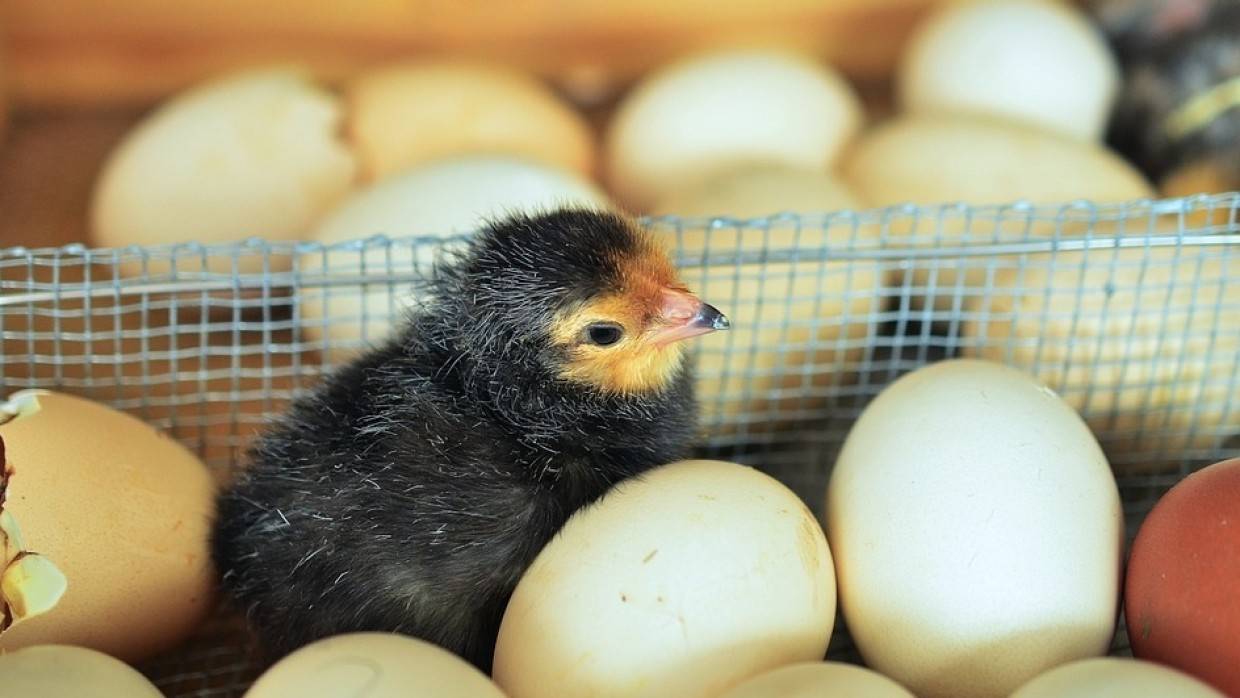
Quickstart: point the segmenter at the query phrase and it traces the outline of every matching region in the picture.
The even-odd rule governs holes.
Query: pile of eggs
[[[1239,459],[1202,469],[1169,490],[1144,522],[1125,565],[1123,512],[1114,475],[1087,425],[1069,405],[1031,376],[1002,364],[960,358],[926,365],[894,381],[868,405],[848,434],[830,478],[822,521],[786,486],[751,467],[719,461],[682,461],[620,483],[599,502],[576,513],[524,573],[505,610],[490,677],[440,647],[394,633],[358,633],[330,637],[302,648],[268,668],[249,689],[246,698],[341,696],[652,696],[718,698],[770,696],[1083,698],[1097,695],[1210,697],[1240,692],[1240,465]],[[6,627],[0,634],[0,687],[29,686],[27,695],[80,695],[75,687],[117,686],[111,695],[160,695],[129,666],[173,645],[200,623],[213,596],[206,546],[212,486],[203,464],[141,422],[87,401],[54,393],[25,391],[4,405],[15,417],[0,426],[6,461],[3,518],[7,566],[2,577]],[[865,666],[823,660],[839,616],[844,620]],[[1122,594],[1135,659],[1106,658],[1115,637]]]
[[[632,696],[1069,697],[1117,691],[1128,697],[1240,694],[1240,462],[1218,463],[1183,480],[1153,508],[1126,558],[1120,497],[1112,469],[1081,414],[1080,396],[1106,395],[1114,383],[1162,385],[1165,346],[1132,338],[1161,328],[1044,324],[1078,301],[1035,291],[1042,286],[1087,283],[1069,263],[1063,276],[988,279],[987,311],[1014,310],[1012,323],[965,324],[970,357],[921,368],[888,386],[855,423],[835,465],[820,522],[786,486],[746,466],[705,460],[670,464],[619,487],[571,519],[522,578],[504,616],[492,677],[418,639],[378,633],[339,636],[305,647],[264,672],[246,698],[290,696]],[[102,247],[265,238],[333,243],[372,236],[441,236],[468,232],[492,215],[570,205],[662,215],[759,217],[780,212],[818,213],[902,204],[1123,201],[1153,196],[1156,188],[1099,140],[1117,87],[1117,70],[1102,41],[1069,5],[1033,0],[946,5],[919,28],[897,77],[898,114],[871,124],[854,89],[828,66],[784,50],[730,49],[692,55],[648,75],[623,98],[598,139],[583,115],[542,83],[507,67],[426,60],[383,67],[330,91],[297,67],[271,67],[222,77],[175,97],[136,127],[114,152],[99,178],[92,209],[92,243]],[[10,397],[2,421],[0,687],[26,695],[160,695],[132,666],[173,647],[201,624],[215,602],[207,541],[215,483],[196,457],[139,421],[78,398],[38,391]],[[785,335],[755,329],[755,309],[817,294],[821,304],[790,304],[788,317],[871,317],[888,277],[860,268],[849,274],[787,273],[812,287],[751,284],[743,273],[719,292],[734,304],[729,354],[705,353],[703,369],[736,373],[729,356],[772,370]],[[1226,422],[1228,358],[1240,308],[1188,318],[1222,328],[1213,357],[1182,362],[1171,388],[1103,407],[1136,420],[1169,405],[1172,425],[1194,413],[1201,433]],[[386,331],[393,289],[377,283],[373,292],[299,297],[304,338],[331,350]],[[993,350],[1036,336],[1093,339],[1050,343],[1036,376],[1002,366]],[[768,243],[722,229],[675,240],[683,253]],[[842,617],[866,667],[821,661]],[[796,231],[798,245],[847,244],[880,231]],[[868,336],[867,326],[824,325],[812,339],[825,347]],[[1127,375],[1050,373],[1062,365],[1091,366],[1118,356],[1129,358]],[[1106,658],[1123,606],[1136,659]],[[1183,275],[1240,278],[1240,257],[1232,256]],[[1155,301],[1122,290],[1105,301],[1118,317]],[[782,377],[759,370],[752,391],[705,384],[698,390],[762,394]],[[382,252],[377,268],[419,263]],[[966,288],[982,283],[967,274],[937,283]],[[790,243],[792,232],[772,225],[766,235]],[[317,251],[301,267],[325,264]]]

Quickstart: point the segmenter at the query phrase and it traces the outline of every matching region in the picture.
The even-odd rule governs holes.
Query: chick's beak
[[[716,308],[703,302],[691,294],[683,291],[665,289],[656,323],[656,328],[652,335],[652,342],[657,346],[664,346],[682,340],[720,330],[727,330],[730,326],[730,321]]]

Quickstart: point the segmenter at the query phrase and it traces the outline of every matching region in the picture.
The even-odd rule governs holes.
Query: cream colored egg
[[[961,202],[975,207],[1019,202],[1057,206],[1084,199],[1095,204],[1122,202],[1153,197],[1153,188],[1134,167],[1101,145],[986,116],[958,115],[906,115],[877,126],[855,144],[842,166],[843,178],[869,206],[883,207],[909,203],[932,207]],[[1082,235],[1090,230],[1080,216],[1064,222],[1051,215],[1036,220],[1018,213],[1002,218],[993,210],[966,216],[937,216],[927,211],[916,219],[896,218],[889,227],[893,243],[920,246],[975,244],[1020,240],[1029,236]],[[990,267],[1012,266],[1012,258],[995,255],[936,263],[930,259],[913,263],[909,283],[914,289],[933,288],[933,305],[940,310],[951,309],[957,296],[982,293]],[[1092,232],[1100,235],[1110,229],[1108,225],[1095,225]],[[926,294],[917,293],[915,308],[920,307]]]
[[[1231,437],[1240,433],[1240,381],[1235,368],[1240,356],[1240,305],[1228,301],[1240,276],[1240,246],[1230,252],[1219,246],[1148,247],[1143,246],[1031,256],[1022,269],[1006,269],[995,274],[989,294],[965,300],[962,351],[964,356],[1005,361],[1029,371],[1041,381],[1055,388],[1072,407],[1082,413],[1101,440],[1116,472],[1176,471],[1188,450],[1217,451]]]
[[[245,698],[341,698],[345,696],[372,698],[504,698],[504,694],[479,670],[447,650],[427,642],[398,634],[369,632],[339,635],[312,643],[289,655],[266,671],[245,694]]]
[[[586,120],[547,86],[530,75],[500,65],[430,60],[392,65],[362,74],[346,88],[349,110],[348,131],[357,151],[364,178],[373,181],[433,160],[464,154],[512,155],[588,176],[595,172],[595,139]]]
[[[45,644],[81,645],[127,661],[137,662],[173,647],[197,629],[215,603],[215,581],[207,543],[214,511],[215,486],[205,466],[184,447],[136,418],[79,397],[44,391],[21,391],[1,404],[0,429],[6,470],[0,519],[0,545],[6,565],[0,583],[6,621],[0,622],[0,652]]]
[[[351,188],[355,168],[353,154],[337,137],[343,111],[335,97],[315,85],[298,69],[273,68],[236,73],[201,85],[171,99],[140,123],[110,155],[97,182],[91,209],[92,242],[101,248],[193,242],[219,244],[255,237],[286,241],[303,236],[322,213],[334,206]],[[176,269],[192,273],[202,269],[201,255],[179,258]],[[261,256],[244,256],[241,272],[256,272],[264,269]],[[231,271],[231,260],[221,256],[209,269],[224,273]],[[147,271],[157,274],[169,271],[168,261],[153,263]],[[269,267],[286,266],[287,257],[271,257]],[[125,273],[137,273],[142,270],[131,264]]]
[[[497,683],[513,698],[558,696],[706,698],[758,673],[789,663],[822,659],[834,624],[835,592],[832,558],[821,529],[803,503],[786,487],[759,471],[735,464],[710,461],[684,461],[659,468],[639,478],[623,482],[597,503],[578,512],[542,551],[520,581],[504,615],[497,644],[493,674]]]
[[[893,681],[875,672],[859,666],[835,662],[814,662],[788,665],[750,679],[722,694],[719,698],[914,698],[912,694]]]
[[[810,260],[787,263],[730,263],[723,261],[740,253],[863,249],[876,243],[877,228],[840,220],[828,225],[823,215],[862,208],[847,186],[827,174],[792,169],[759,167],[732,171],[667,196],[655,207],[654,213],[703,218],[722,216],[750,219],[790,212],[804,217],[803,223],[787,219],[713,227],[702,225],[655,225],[653,229],[670,249],[686,259],[680,270],[682,282],[727,314],[733,325],[728,332],[701,338],[697,363],[697,394],[705,423],[724,433],[744,429],[748,435],[796,425],[785,420],[795,410],[801,427],[826,409],[828,393],[853,380],[882,304],[882,272],[875,262]]]
[[[81,647],[60,645],[40,645],[6,653],[0,653],[0,686],[6,696],[33,698],[164,698],[162,693],[139,672],[122,662],[103,653]]]
[[[1040,675],[1014,692],[1010,698],[1172,698],[1226,698],[1223,694],[1189,675],[1159,664],[1133,659],[1108,657],[1084,660],[1063,665]]]
[[[1045,670],[1068,661],[1106,654],[1115,632],[1124,528],[1119,492],[1102,451],[1082,419],[1055,394],[1024,373],[995,363],[952,359],[923,367],[896,380],[871,402],[849,432],[830,479],[826,503],[827,530],[837,564],[841,610],[866,665],[892,678],[921,698],[986,698],[1004,696]]]
[[[776,164],[816,171],[827,171],[861,124],[861,105],[850,85],[828,67],[798,54],[758,49],[714,51],[685,58],[650,74],[623,99],[608,129],[605,145],[609,186],[621,202],[637,211],[647,211],[664,193],[693,184],[697,180],[740,166],[756,164]]]
[[[942,4],[913,34],[898,70],[898,95],[902,108],[908,112],[977,112],[1025,122],[1073,137],[1095,140],[1101,139],[1119,86],[1119,68],[1103,36],[1075,6],[1056,0],[973,0]]]
[[[426,165],[358,191],[322,220],[310,237],[327,246],[382,235],[397,239],[415,236],[445,237],[473,232],[488,220],[513,213],[532,213],[564,206],[610,209],[610,202],[592,183],[570,172],[510,157],[465,156]],[[423,276],[429,272],[436,253],[431,241],[415,244],[405,241],[344,249],[339,247],[305,254],[299,262],[305,284],[298,302],[303,336],[309,342],[327,342],[325,353],[335,361],[388,337],[393,324],[417,301],[411,283],[383,281],[388,275]],[[311,286],[314,276],[322,280],[325,275],[369,276],[377,282],[365,286],[355,281],[341,286]]]

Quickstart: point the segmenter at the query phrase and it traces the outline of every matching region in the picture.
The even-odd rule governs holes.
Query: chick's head
[[[463,305],[477,351],[515,361],[534,361],[554,377],[607,394],[642,394],[661,391],[671,385],[685,362],[684,340],[728,327],[728,320],[720,311],[698,299],[680,282],[668,254],[646,230],[620,215],[584,210],[561,210],[536,216],[517,216],[493,223],[475,237],[447,292]]]

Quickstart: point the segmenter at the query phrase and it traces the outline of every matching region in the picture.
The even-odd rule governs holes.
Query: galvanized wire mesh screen
[[[1132,531],[1159,495],[1191,469],[1240,453],[1240,194],[1120,205],[893,208],[873,211],[773,216],[753,221],[661,219],[648,222],[673,250],[687,285],[731,317],[734,329],[695,342],[703,420],[701,455],[753,464],[782,479],[819,511],[831,463],[854,418],[885,385],[909,370],[944,357],[977,357],[1010,363],[1041,378],[1081,412],[1105,448],[1118,476]],[[272,414],[338,364],[382,337],[419,299],[419,284],[442,252],[461,239],[393,239],[376,237],[330,246],[258,242],[212,247],[192,245],[104,251],[81,248],[0,250],[0,359],[5,393],[34,386],[69,391],[119,407],[165,429],[201,454],[222,477],[243,461],[245,444]],[[238,696],[251,676],[243,633],[225,616],[175,656],[146,667],[171,696]],[[847,639],[840,633],[835,650],[847,654]]]

